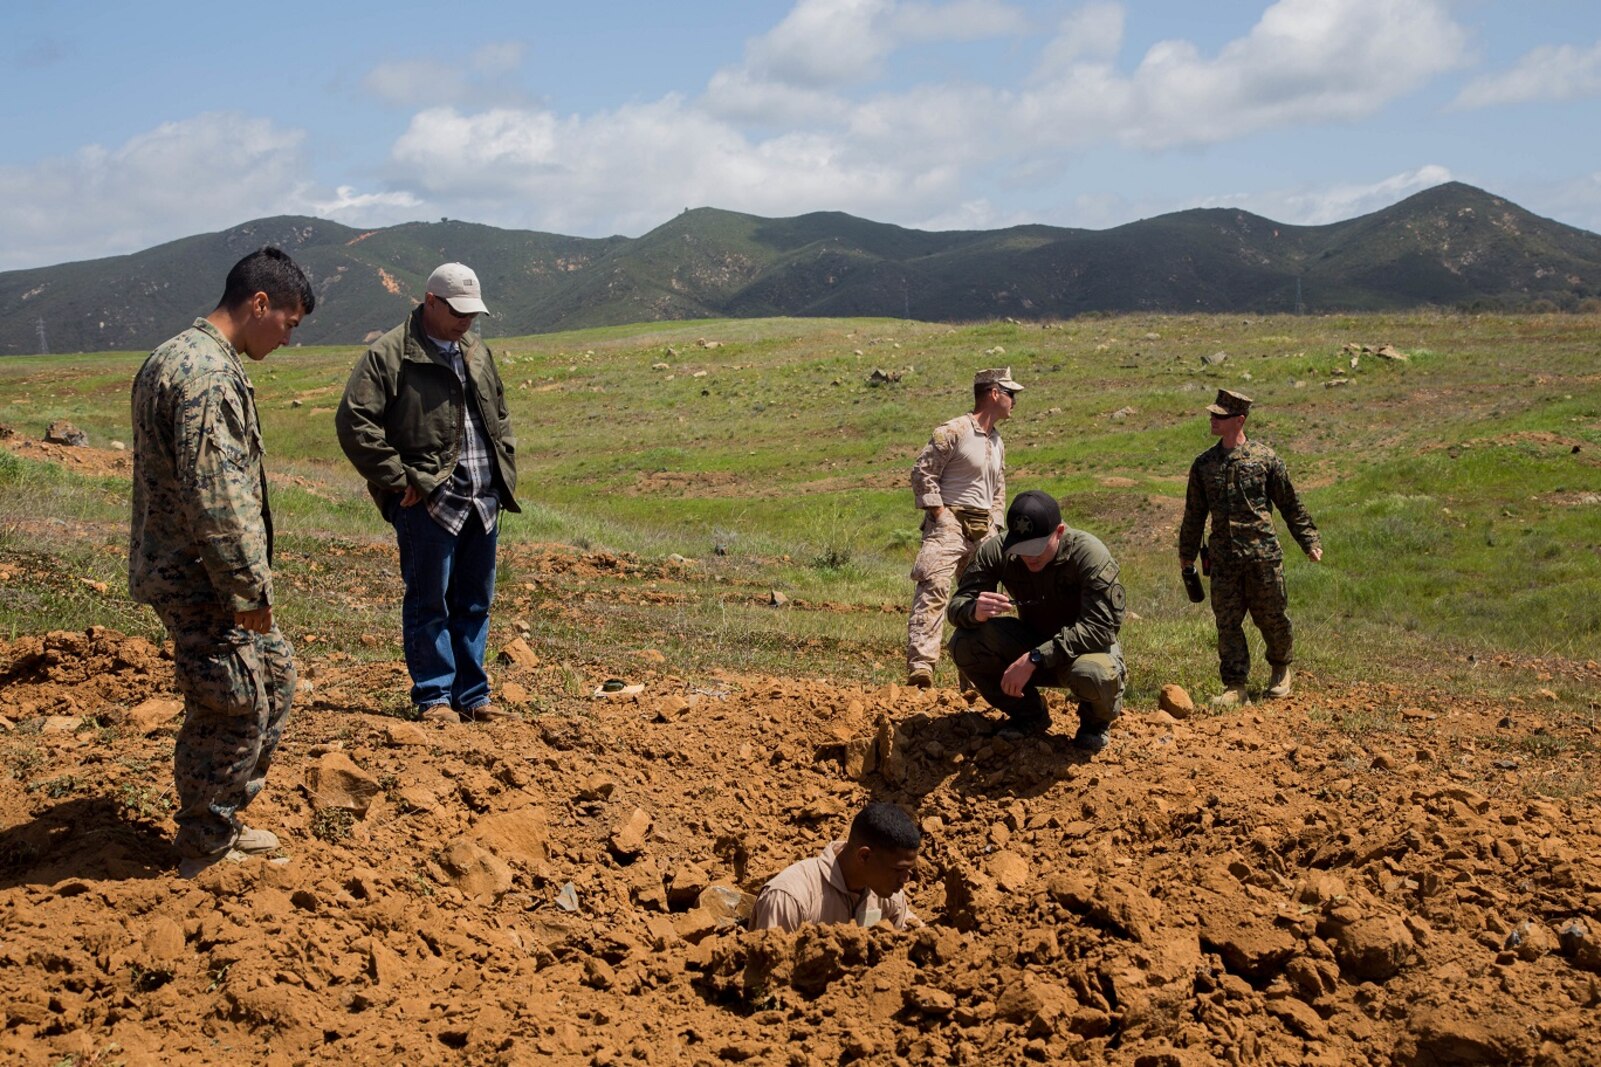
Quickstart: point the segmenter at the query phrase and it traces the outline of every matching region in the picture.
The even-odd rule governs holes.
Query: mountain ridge
[[[1318,227],[1285,224],[1235,208],[1192,208],[1097,231],[1030,224],[996,230],[920,231],[828,210],[775,219],[708,207],[689,209],[639,237],[569,237],[446,219],[363,230],[316,218],[283,215],[167,242],[134,254],[0,273],[0,354],[39,353],[41,326],[50,352],[150,348],[213,307],[225,273],[241,254],[274,243],[294,255],[312,277],[319,307],[296,334],[304,344],[352,344],[403,319],[437,263],[456,258],[478,271],[493,313],[483,326],[491,337],[633,322],[708,317],[879,316],[962,322],[995,317],[1050,319],[1095,312],[1246,312],[1397,310],[1417,306],[1526,310],[1601,309],[1601,235],[1542,218],[1483,190],[1454,181],[1423,191],[1379,211]]]

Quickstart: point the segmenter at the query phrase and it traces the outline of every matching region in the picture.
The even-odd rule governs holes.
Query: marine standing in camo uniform
[[[286,341],[316,301],[306,276],[284,252],[265,247],[241,259],[228,274],[218,308],[154,350],[136,375],[132,390],[133,466],[129,566],[130,594],[155,609],[173,641],[176,681],[186,711],[174,754],[180,872],[189,877],[220,859],[272,851],[279,846],[275,834],[244,826],[237,815],[261,790],[297,684],[291,648],[273,621],[272,530],[259,421],[252,387],[240,355],[260,361]]]
[[[1242,622],[1248,611],[1263,637],[1272,674],[1265,695],[1273,699],[1289,695],[1292,686],[1293,628],[1288,616],[1282,551],[1273,526],[1272,509],[1279,508],[1291,534],[1314,563],[1323,558],[1319,532],[1298,497],[1283,463],[1269,446],[1246,440],[1244,425],[1253,400],[1239,393],[1222,389],[1209,407],[1212,434],[1221,439],[1192,463],[1178,545],[1181,567],[1191,566],[1199,553],[1206,519],[1212,517],[1209,547],[1212,603],[1217,624],[1220,674],[1224,689],[1211,703],[1220,707],[1244,704],[1250,659]]]
[[[1009,417],[1021,386],[1011,378],[1010,368],[980,370],[973,378],[974,410],[937,427],[910,472],[915,505],[926,512],[922,527],[922,543],[910,576],[916,584],[908,626],[907,652],[908,686],[930,688],[942,638],[944,615],[953,581],[961,577],[981,542],[995,532],[1005,505],[1004,445],[996,426]]]

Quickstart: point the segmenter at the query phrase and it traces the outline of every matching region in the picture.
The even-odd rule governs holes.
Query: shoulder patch
[[[1103,587],[1117,584],[1120,571],[1119,566],[1115,560],[1109,559],[1091,577],[1091,583]]]

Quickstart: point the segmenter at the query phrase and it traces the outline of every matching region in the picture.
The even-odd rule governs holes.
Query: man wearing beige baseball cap
[[[931,688],[941,643],[945,611],[953,581],[959,579],[982,541],[996,531],[1005,506],[1004,446],[997,425],[1008,418],[1023,386],[1014,381],[1009,367],[979,370],[973,379],[973,410],[935,428],[928,444],[922,449],[910,474],[915,506],[924,511],[921,546],[910,576],[915,584],[906,648],[909,686]]]
[[[404,587],[402,618],[404,652],[412,682],[410,699],[420,718],[440,723],[505,717],[493,704],[484,662],[495,576],[500,511],[520,511],[515,500],[515,443],[502,383],[490,350],[470,328],[487,310],[475,272],[453,261],[439,266],[426,281],[423,300],[405,321],[375,341],[353,369],[335,418],[338,439],[348,458],[367,481],[370,494],[396,532]]]

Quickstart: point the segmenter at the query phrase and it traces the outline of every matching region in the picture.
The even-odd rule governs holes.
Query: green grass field
[[[1562,706],[1594,716],[1595,694],[1564,680],[1561,664],[1601,657],[1601,328],[1595,316],[1482,317],[1440,313],[1397,316],[1081,318],[1047,328],[1003,322],[959,327],[892,320],[743,320],[641,325],[494,341],[518,433],[521,515],[507,518],[498,627],[519,615],[549,655],[593,660],[652,645],[694,670],[741,669],[898,681],[917,524],[906,473],[933,425],[967,409],[972,371],[1007,364],[1028,388],[1005,426],[1009,491],[1041,487],[1063,497],[1065,521],[1098,534],[1119,558],[1134,614],[1124,633],[1136,701],[1174,680],[1202,694],[1217,690],[1210,609],[1188,604],[1176,579],[1175,540],[1188,462],[1211,442],[1202,408],[1218,387],[1238,388],[1258,400],[1247,432],[1279,450],[1325,537],[1325,563],[1314,567],[1284,537],[1300,665],[1310,685],[1387,679],[1515,696],[1549,686]],[[398,656],[398,576],[366,546],[388,543],[385,528],[333,439],[332,412],[358,348],[283,349],[252,368],[274,483],[286,630],[358,656]],[[0,626],[8,635],[99,624],[157,634],[159,623],[123,595],[127,475],[75,474],[0,444]],[[92,447],[129,439],[128,387],[143,353],[0,360],[0,423],[36,439],[52,419],[67,418],[89,433]],[[525,583],[519,548],[547,542],[631,556],[650,576],[658,600],[617,595],[641,580],[602,574]],[[1362,356],[1354,369],[1346,343],[1396,346],[1406,362]],[[801,601],[798,611],[765,607],[770,588]],[[874,367],[904,373],[894,384],[868,385]],[[562,609],[574,595],[584,599],[581,618]],[[697,565],[663,568],[674,553]]]

